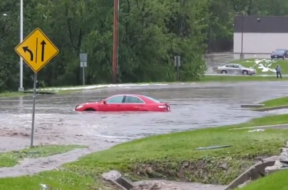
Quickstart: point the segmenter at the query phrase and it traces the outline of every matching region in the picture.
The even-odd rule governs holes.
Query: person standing
[[[281,69],[280,65],[278,64],[277,63],[276,70],[276,77],[279,78],[279,77],[282,78]]]

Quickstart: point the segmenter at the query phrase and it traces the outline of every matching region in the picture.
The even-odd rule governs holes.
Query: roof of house
[[[288,16],[235,16],[234,19],[234,33],[284,33],[288,33]]]

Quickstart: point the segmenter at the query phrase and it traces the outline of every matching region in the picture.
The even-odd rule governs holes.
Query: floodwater
[[[258,82],[226,83],[178,84],[151,86],[115,87],[104,89],[91,90],[73,94],[65,95],[38,95],[36,102],[35,135],[34,145],[45,144],[81,144],[86,145],[90,148],[79,152],[73,152],[63,156],[59,155],[45,160],[33,159],[20,163],[17,167],[0,169],[0,177],[17,176],[36,173],[45,170],[57,167],[66,162],[67,155],[70,161],[76,160],[81,156],[110,147],[121,142],[146,136],[172,132],[240,123],[256,117],[273,114],[268,112],[254,112],[249,110],[241,109],[240,105],[260,102],[269,99],[287,95],[288,91],[288,82],[280,81],[278,82]],[[0,99],[0,152],[5,151],[18,149],[29,146],[32,115],[32,94],[30,97],[6,98]],[[89,101],[94,101],[117,93],[136,93],[148,95],[165,102],[169,103],[172,111],[167,113],[153,113],[149,112],[139,113],[102,113],[98,112],[92,113],[76,113],[73,110],[77,104]]]
[[[65,138],[65,134],[82,136],[89,136],[117,140],[128,140],[142,137],[150,135],[208,127],[213,127],[244,122],[252,118],[266,115],[272,113],[254,112],[249,110],[241,109],[239,105],[247,103],[255,103],[264,100],[280,96],[286,95],[288,91],[286,82],[248,82],[244,83],[225,84],[217,83],[193,84],[181,84],[157,86],[133,87],[117,87],[113,88],[92,90],[79,93],[59,96],[51,95],[37,95],[35,128],[39,131],[43,128],[45,128],[44,132],[53,139],[53,134],[59,135]],[[168,103],[171,105],[171,112],[167,113],[152,113],[148,112],[142,113],[102,113],[98,112],[92,113],[77,113],[73,111],[74,107],[78,104],[88,101],[94,101],[115,93],[138,93],[147,95]],[[0,118],[1,128],[10,129],[27,129],[26,132],[29,132],[31,125],[32,97],[23,97],[11,99],[0,99]]]

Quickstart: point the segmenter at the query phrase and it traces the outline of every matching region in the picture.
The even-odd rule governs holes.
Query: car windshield
[[[146,96],[142,96],[156,103],[161,103],[161,102],[151,97]]]

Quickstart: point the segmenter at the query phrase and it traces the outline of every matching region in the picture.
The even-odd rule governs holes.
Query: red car
[[[106,98],[97,102],[91,102],[80,104],[76,106],[75,111],[149,111],[166,112],[170,111],[170,106],[167,104],[159,101],[147,96],[134,94],[117,94],[119,95],[114,95]]]

